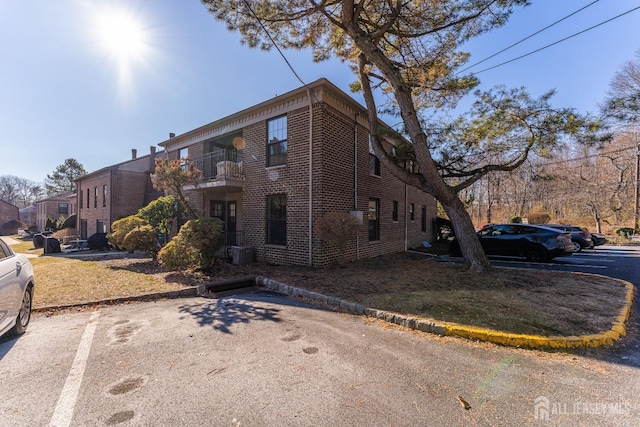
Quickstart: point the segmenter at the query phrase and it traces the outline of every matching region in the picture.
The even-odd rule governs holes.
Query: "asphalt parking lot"
[[[613,360],[599,354],[579,355],[522,350],[410,331],[362,317],[324,310],[274,293],[257,291],[218,299],[192,298],[120,305],[35,318],[25,336],[0,342],[0,418],[2,426],[169,425],[301,426],[332,425],[343,426],[488,425],[638,425],[640,413],[640,371],[630,359]],[[585,268],[626,272],[624,265],[640,262],[637,251],[622,252],[622,265],[615,260],[618,249],[604,249],[571,257],[539,268]]]
[[[603,245],[591,250],[584,250],[567,257],[558,258],[546,263],[533,263],[504,258],[492,257],[492,264],[499,266],[513,266],[538,269],[544,269],[562,271],[573,271],[594,274],[599,274],[627,281],[636,286],[636,290],[631,315],[627,325],[627,336],[613,346],[603,356],[616,363],[626,364],[640,368],[640,306],[638,290],[640,286],[640,246],[613,246]]]

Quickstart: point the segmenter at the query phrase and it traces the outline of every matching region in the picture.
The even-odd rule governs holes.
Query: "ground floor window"
[[[368,233],[369,241],[376,241],[380,239],[379,214],[379,199],[375,199],[371,198],[373,199],[369,199],[368,212]]]
[[[273,195],[267,197],[267,243],[277,245],[286,245],[286,211],[287,199],[286,195]]]

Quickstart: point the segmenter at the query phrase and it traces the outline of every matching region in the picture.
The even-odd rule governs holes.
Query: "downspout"
[[[358,162],[357,149],[357,142],[358,132],[357,134],[359,112],[355,112],[354,137],[354,211],[358,211],[358,182],[357,175],[358,171],[357,166]],[[356,233],[356,260],[359,260],[359,233]]]
[[[404,220],[405,218],[404,225],[404,250],[407,251],[408,229],[407,209],[408,207],[408,188],[407,184],[404,185],[405,189],[405,199],[404,206],[405,204]]]
[[[313,266],[313,252],[312,248],[313,240],[313,106],[310,89],[307,86],[307,93],[309,104],[309,160],[308,183],[309,187],[308,192],[309,196],[308,205],[308,226],[309,230],[308,249],[308,266]]]

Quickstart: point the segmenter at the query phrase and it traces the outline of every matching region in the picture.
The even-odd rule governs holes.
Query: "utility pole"
[[[637,148],[636,155],[636,166],[635,187],[634,210],[634,224],[633,226],[636,231],[640,227],[639,223],[640,219],[640,188],[640,143],[638,139],[638,132],[635,132],[636,148]]]

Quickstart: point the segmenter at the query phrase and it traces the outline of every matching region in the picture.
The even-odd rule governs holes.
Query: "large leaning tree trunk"
[[[358,77],[356,88],[362,91],[367,107],[370,134],[376,156],[395,177],[436,197],[450,218],[467,265],[474,270],[487,270],[491,266],[481,247],[471,220],[457,194],[490,172],[515,170],[533,150],[543,152],[558,142],[558,134],[583,130],[584,122],[571,111],[551,109],[547,103],[552,91],[535,101],[522,90],[503,89],[477,94],[478,99],[471,114],[444,125],[432,126],[427,118],[443,109],[453,107],[479,83],[475,76],[458,71],[467,61],[469,55],[458,48],[468,40],[504,24],[516,6],[527,6],[528,0],[277,0],[201,0],[216,18],[241,33],[243,42],[254,48],[269,50],[274,47],[312,50],[316,61],[336,57],[351,64]],[[391,129],[383,125],[378,116],[379,106],[373,91],[384,99],[388,95],[392,102],[383,109],[402,116],[403,129]],[[408,168],[391,152],[386,152],[382,141],[391,142],[397,148],[407,144],[413,166]],[[497,164],[489,160],[494,158],[503,160]]]

